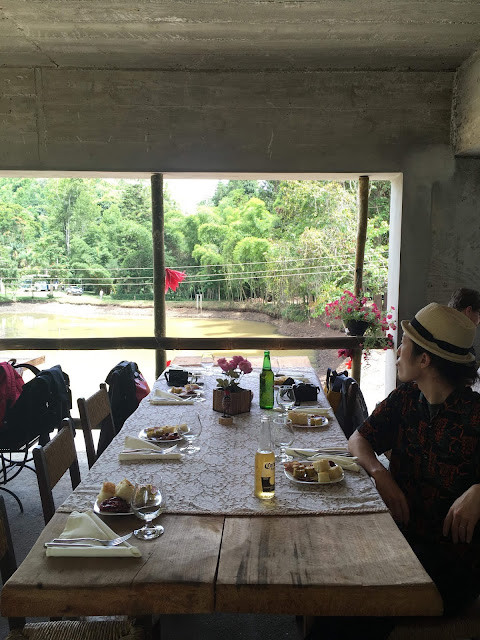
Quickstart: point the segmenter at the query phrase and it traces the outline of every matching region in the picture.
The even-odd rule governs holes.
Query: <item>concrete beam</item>
[[[4,102],[0,124],[0,170],[93,171],[116,172],[292,172],[354,172],[375,173],[401,170],[403,157],[413,147],[449,144],[452,73],[414,72],[272,72],[230,73],[39,69],[0,70],[0,86],[10,88]]]

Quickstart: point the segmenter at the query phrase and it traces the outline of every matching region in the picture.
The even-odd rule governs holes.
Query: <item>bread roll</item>
[[[128,503],[130,503],[132,497],[134,492],[134,487],[127,479],[123,479],[121,482],[116,485],[115,491],[115,495],[123,499]]]
[[[114,496],[116,488],[114,483],[110,482],[104,482],[102,486],[101,490],[97,497],[98,504]]]

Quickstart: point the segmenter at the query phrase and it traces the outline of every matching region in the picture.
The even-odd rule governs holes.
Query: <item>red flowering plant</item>
[[[365,360],[369,354],[372,347],[381,348],[385,350],[394,346],[392,330],[396,329],[394,314],[395,308],[391,306],[388,311],[384,312],[374,303],[370,303],[365,296],[355,296],[352,292],[345,290],[340,298],[326,305],[325,314],[328,321],[326,327],[339,328],[342,322],[345,327],[351,321],[360,321],[368,324],[362,340]],[[339,349],[338,357],[352,358],[352,350],[347,349]]]
[[[217,362],[218,365],[222,370],[225,376],[224,378],[217,378],[218,389],[228,389],[232,392],[236,392],[240,390],[239,383],[244,374],[249,374],[252,370],[252,365],[248,360],[239,355],[235,355],[230,361],[225,358],[219,358]]]

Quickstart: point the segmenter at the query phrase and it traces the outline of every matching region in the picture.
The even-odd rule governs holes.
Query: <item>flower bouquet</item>
[[[224,375],[224,378],[217,378],[217,387],[213,392],[213,410],[222,412],[226,415],[234,415],[250,411],[253,392],[240,388],[240,381],[243,375],[251,373],[252,369],[251,363],[240,355],[236,355],[230,360],[223,358],[218,359],[217,364],[221,368]]]
[[[393,335],[389,330],[395,330],[396,326],[393,315],[394,307],[390,308],[387,312],[382,312],[375,303],[369,303],[365,296],[355,296],[352,292],[345,290],[343,295],[338,299],[327,304],[325,308],[325,313],[328,321],[325,326],[337,328],[343,324],[346,334],[357,336],[362,336],[364,358],[367,359],[372,347],[387,349],[393,347]],[[352,354],[351,349],[340,349],[337,356],[351,358]]]

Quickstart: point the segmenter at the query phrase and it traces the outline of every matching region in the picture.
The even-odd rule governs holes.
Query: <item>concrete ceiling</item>
[[[0,0],[0,66],[109,68],[246,70],[277,69],[369,69],[455,70],[478,46],[480,39],[480,0],[57,0]]]

